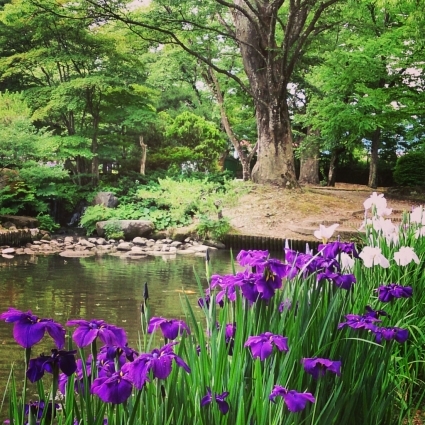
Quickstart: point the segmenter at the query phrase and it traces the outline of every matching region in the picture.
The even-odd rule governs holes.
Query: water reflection
[[[199,295],[199,291],[194,271],[200,276],[202,285],[206,286],[205,269],[205,261],[203,257],[178,256],[174,259],[158,257],[149,257],[139,260],[132,260],[109,256],[81,258],[64,258],[56,256],[18,256],[11,259],[0,258],[0,312],[6,311],[10,306],[23,311],[31,310],[40,317],[52,318],[63,325],[68,319],[103,319],[109,323],[123,327],[127,332],[130,346],[136,346],[140,329],[140,302],[142,298],[144,281],[149,283],[149,303],[151,315],[173,318],[183,318],[182,295],[186,294],[194,306]],[[14,341],[12,335],[13,325],[0,320],[0,389],[2,394],[9,374],[11,363],[17,362],[18,369],[22,369],[23,350]],[[230,273],[231,269],[229,252],[223,251],[211,253],[211,262],[214,273]],[[53,345],[47,336],[43,342],[34,348],[32,358],[44,352],[48,353]]]

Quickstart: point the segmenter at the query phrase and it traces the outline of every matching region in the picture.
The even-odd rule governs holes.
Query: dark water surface
[[[206,287],[205,266],[205,258],[179,255],[172,260],[165,257],[149,257],[139,260],[124,259],[107,255],[100,257],[78,258],[65,258],[55,255],[49,256],[18,256],[13,259],[0,258],[0,313],[11,307],[24,311],[30,310],[41,318],[50,318],[64,325],[69,319],[103,319],[108,323],[123,327],[127,332],[130,346],[136,347],[140,328],[140,303],[142,298],[144,281],[149,283],[149,296],[150,316],[163,316],[169,318],[185,318],[182,305],[184,292],[188,297],[192,305],[196,306],[199,290],[195,277],[194,269],[201,278],[202,285]],[[0,394],[2,399],[12,363],[15,363],[18,372],[23,369],[23,349],[15,343],[12,333],[13,324],[0,321]],[[213,273],[223,274],[231,273],[230,255],[229,251],[213,251],[211,255],[211,265]],[[54,343],[47,335],[41,344],[36,345],[33,349],[31,358],[43,353],[48,354]],[[3,411],[0,418],[5,417]]]

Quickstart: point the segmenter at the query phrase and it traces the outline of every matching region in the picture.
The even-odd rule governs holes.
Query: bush
[[[96,206],[91,206],[86,209],[80,221],[80,225],[86,229],[87,235],[91,235],[96,229],[96,223],[99,221],[103,221],[107,220],[111,218],[114,210],[105,207],[101,205],[94,205]]]
[[[56,223],[52,217],[48,214],[39,214],[38,213],[37,218],[39,222],[39,228],[42,230],[46,230],[50,232],[52,232],[60,228],[60,225]]]
[[[397,184],[401,186],[425,186],[424,175],[425,177],[425,152],[410,152],[398,158],[394,172],[394,179]]]
[[[196,230],[199,236],[203,239],[210,239],[218,241],[222,240],[225,235],[229,232],[231,227],[227,218],[223,218],[216,220],[210,218],[206,216],[201,216],[200,221],[197,226]]]

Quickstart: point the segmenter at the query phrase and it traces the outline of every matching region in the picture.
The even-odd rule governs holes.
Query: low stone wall
[[[0,232],[0,246],[21,246],[29,242],[31,242],[32,238],[31,231],[27,229],[19,229],[15,230],[9,230]]]

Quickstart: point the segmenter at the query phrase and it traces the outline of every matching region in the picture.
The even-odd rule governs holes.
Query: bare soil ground
[[[366,186],[341,183],[337,183],[334,188],[315,186],[305,186],[300,189],[289,190],[278,187],[252,184],[249,192],[240,198],[235,206],[224,208],[223,215],[229,218],[234,232],[242,234],[279,237],[291,239],[297,239],[306,238],[298,230],[305,229],[304,235],[309,234],[309,230],[312,226],[318,228],[319,222],[328,225],[341,221],[350,222],[353,226],[360,225],[364,210],[363,202],[375,191]],[[395,214],[401,215],[401,211],[410,211],[412,206],[421,204],[412,197],[408,199],[396,199],[391,196],[386,188],[377,188],[376,192],[385,194],[389,208],[393,208]]]

